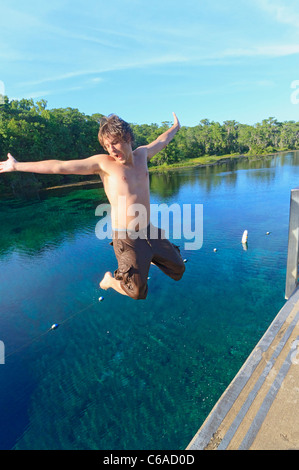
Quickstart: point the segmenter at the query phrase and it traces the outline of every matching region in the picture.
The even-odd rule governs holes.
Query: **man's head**
[[[116,115],[112,114],[107,117],[105,116],[101,119],[100,123],[100,127],[98,137],[100,143],[105,149],[105,141],[110,140],[116,142],[124,142],[129,144],[134,142],[134,138],[132,130],[129,124]]]

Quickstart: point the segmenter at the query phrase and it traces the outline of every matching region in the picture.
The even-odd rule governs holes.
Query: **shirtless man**
[[[113,232],[113,246],[118,263],[118,268],[113,274],[107,271],[99,285],[103,289],[111,288],[122,294],[135,299],[145,299],[148,291],[147,284],[148,271],[151,263],[155,264],[167,275],[176,280],[180,280],[185,270],[185,266],[178,248],[163,237],[163,230],[156,228],[155,236],[151,238],[149,176],[147,161],[163,149],[173,138],[181,126],[174,112],[174,125],[151,143],[132,150],[133,134],[130,125],[114,114],[106,117],[101,120],[98,138],[101,145],[107,150],[108,154],[95,155],[85,159],[65,161],[55,160],[48,160],[37,162],[19,162],[9,153],[7,160],[0,163],[0,173],[16,171],[50,174],[77,174],[81,175],[100,174],[111,208],[111,216]],[[143,220],[139,218],[137,226],[132,227],[136,218],[136,213],[129,209],[137,205],[144,208],[143,215]]]

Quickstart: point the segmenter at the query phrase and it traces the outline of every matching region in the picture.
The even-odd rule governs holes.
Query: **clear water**
[[[299,152],[277,155],[261,160],[182,170],[168,175],[151,175],[152,203],[202,203],[204,212],[204,241],[201,249],[182,253],[188,260],[184,277],[180,282],[174,282],[152,265],[150,272],[149,293],[146,300],[134,301],[111,291],[104,292],[97,286],[105,272],[116,268],[113,250],[106,240],[99,240],[95,235],[95,209],[104,197],[100,189],[79,190],[40,201],[0,201],[0,338],[5,344],[6,363],[0,366],[0,449],[148,449],[185,449],[222,393],[231,381],[284,303],[290,189],[299,186]],[[248,250],[244,251],[240,242],[244,229],[248,230]],[[54,322],[62,325],[56,330],[46,333]],[[105,301],[97,301],[102,294]]]

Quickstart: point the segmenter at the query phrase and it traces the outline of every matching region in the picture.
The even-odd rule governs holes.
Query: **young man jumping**
[[[180,280],[185,270],[185,266],[178,248],[165,238],[162,230],[156,227],[154,231],[150,221],[150,199],[148,161],[165,147],[173,138],[181,126],[174,112],[174,125],[149,144],[132,149],[134,138],[130,125],[114,114],[107,117],[102,118],[98,135],[99,141],[108,154],[99,154],[85,159],[65,161],[55,160],[48,160],[37,162],[19,162],[9,153],[6,161],[0,163],[0,173],[16,171],[50,174],[76,174],[80,175],[99,174],[103,182],[104,189],[111,206],[111,217],[113,233],[113,246],[118,263],[118,267],[113,276],[111,272],[106,272],[100,284],[101,289],[111,288],[120,293],[135,299],[145,299],[148,291],[147,281],[150,264],[153,263],[174,280]],[[134,210],[136,207],[143,208],[141,217],[135,225],[136,215]]]

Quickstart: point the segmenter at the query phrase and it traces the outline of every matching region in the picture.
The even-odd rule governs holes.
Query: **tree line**
[[[36,161],[48,159],[56,159],[65,160],[85,158],[98,153],[105,153],[98,141],[97,137],[101,114],[86,115],[77,109],[67,108],[47,109],[47,102],[43,100],[35,101],[31,99],[11,100],[4,96],[3,104],[0,104],[0,159],[5,160],[8,151],[20,161]],[[195,127],[187,127],[183,126],[169,145],[151,160],[150,166],[166,165],[183,162],[188,159],[213,155],[242,154],[256,155],[278,151],[299,149],[299,122],[291,121],[279,122],[273,116],[254,125],[242,124],[233,120],[225,121],[221,124],[204,118]],[[29,188],[37,189],[61,184],[83,181],[92,177],[76,175],[47,175],[21,174],[17,173],[3,174],[0,179],[0,192],[11,192],[15,194]],[[159,124],[132,124],[135,140],[134,147],[149,143],[171,126],[171,122],[163,122]]]

